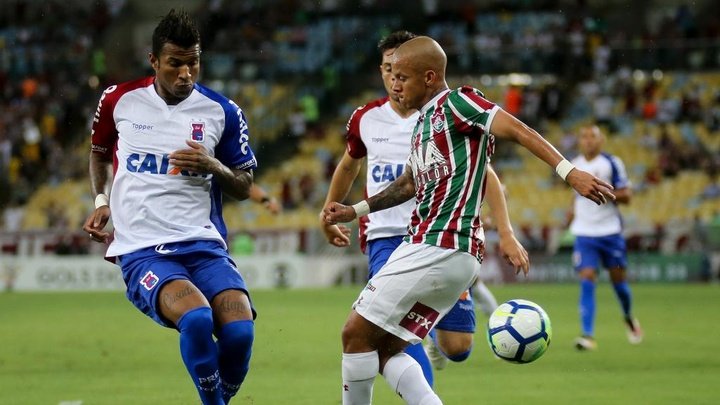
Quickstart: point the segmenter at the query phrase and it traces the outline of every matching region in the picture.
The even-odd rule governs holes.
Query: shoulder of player
[[[471,105],[475,108],[481,108],[484,110],[488,110],[494,107],[496,105],[486,98],[483,92],[476,88],[469,86],[463,86],[447,92],[445,96],[439,100],[439,103],[443,104],[450,102],[457,105],[458,103]]]
[[[366,104],[355,109],[351,115],[348,121],[348,126],[349,126],[356,122],[359,122],[368,112],[381,107],[388,102],[389,98],[387,96],[372,101]]]
[[[469,86],[465,85],[451,91],[451,93],[459,94],[472,95],[479,96],[483,98],[485,98],[485,97],[484,93],[480,90],[471,86]]]
[[[153,84],[153,77],[151,76],[108,86],[103,92],[101,98],[101,102],[106,103],[115,103],[124,95],[135,90],[148,87]]]
[[[606,160],[612,165],[623,164],[622,159],[616,155],[606,152],[601,152],[600,156],[604,158]]]
[[[240,110],[240,107],[236,103],[226,96],[204,85],[199,83],[195,83],[194,87],[196,91],[206,98],[223,106],[223,108],[230,108],[234,110]]]

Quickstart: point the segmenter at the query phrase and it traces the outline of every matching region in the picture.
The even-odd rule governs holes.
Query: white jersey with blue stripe
[[[617,205],[611,202],[602,205],[598,205],[576,193],[574,203],[574,218],[570,227],[571,234],[578,236],[606,236],[621,233],[623,225],[621,215]],[[578,168],[590,173],[612,185],[616,190],[631,187],[623,162],[617,157],[606,153],[601,153],[588,161],[582,154],[571,161]]]
[[[241,109],[227,98],[197,83],[188,98],[173,106],[167,104],[157,93],[153,84],[153,76],[111,87],[103,92],[93,123],[92,146],[94,153],[100,153],[113,160],[114,174],[110,198],[111,217],[114,227],[114,238],[105,256],[114,257],[148,247],[167,243],[194,240],[215,240],[225,246],[226,229],[222,216],[222,191],[212,175],[188,172],[170,165],[168,155],[174,151],[189,148],[185,140],[193,140],[201,144],[210,154],[232,169],[255,169],[256,161],[248,142],[248,127]]]

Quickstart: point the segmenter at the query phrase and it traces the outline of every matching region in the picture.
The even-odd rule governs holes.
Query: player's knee
[[[611,282],[615,284],[624,282],[626,279],[626,272],[624,268],[619,267],[615,267],[609,270],[611,271],[609,272],[610,276]]]
[[[473,338],[471,333],[454,333],[450,339],[438,339],[439,345],[441,350],[450,360],[458,362],[463,361],[469,356],[473,345]]]
[[[190,333],[194,335],[211,335],[214,329],[212,310],[208,307],[198,307],[187,312],[178,319],[177,326],[181,333]]]
[[[254,322],[251,320],[241,320],[237,321],[234,321],[222,326],[219,338],[224,342],[222,343],[231,347],[244,348],[252,346],[254,339]]]
[[[584,268],[579,271],[578,275],[579,275],[580,279],[585,280],[595,281],[596,275],[595,269],[591,268]]]
[[[341,333],[341,337],[344,349],[351,345],[358,337],[357,328],[349,322],[344,325]],[[346,352],[348,350],[343,350]]]
[[[472,351],[472,347],[471,346],[468,350],[460,353],[454,354],[452,355],[448,354],[448,359],[454,362],[462,362],[468,359]]]
[[[347,353],[362,352],[366,352],[372,350],[372,348],[369,343],[369,337],[368,337],[364,327],[359,323],[348,320],[343,328],[342,333],[343,352]]]

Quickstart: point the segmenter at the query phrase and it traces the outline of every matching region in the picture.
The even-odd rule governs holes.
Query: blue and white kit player
[[[626,243],[622,233],[623,223],[617,204],[628,204],[631,198],[630,183],[622,160],[616,156],[603,152],[604,136],[597,126],[587,126],[580,129],[579,142],[580,155],[571,161],[577,168],[586,171],[614,186],[615,203],[598,205],[587,199],[575,194],[570,229],[575,238],[573,258],[574,266],[580,280],[580,292],[579,307],[581,326],[581,336],[575,340],[575,345],[578,350],[594,350],[597,346],[594,327],[596,308],[595,293],[598,269],[602,266],[608,269],[611,282],[623,313],[629,342],[636,345],[642,341],[643,333],[639,323],[632,315],[632,295],[627,279],[627,256]]]
[[[170,10],[153,32],[153,52],[148,56],[155,75],[109,87],[102,95],[93,122],[90,161],[91,186],[96,194],[94,213],[89,216],[83,228],[96,241],[107,242],[112,238],[103,230],[111,216],[115,231],[105,256],[120,265],[130,302],[159,325],[179,330],[180,355],[204,405],[224,405],[235,395],[248,373],[254,334],[255,313],[246,284],[227,251],[226,230],[222,215],[222,195],[226,194],[238,199],[248,198],[256,159],[249,145],[248,125],[242,110],[229,99],[194,81],[199,74],[200,44],[199,33],[186,12]]]

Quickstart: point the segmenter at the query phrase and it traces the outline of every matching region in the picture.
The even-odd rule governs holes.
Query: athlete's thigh
[[[188,280],[184,279],[175,279],[163,285],[160,289],[158,295],[158,305],[161,315],[166,319],[176,325],[178,320],[186,313],[191,310],[196,308],[209,306],[208,301],[199,289]]]
[[[202,292],[212,305],[216,318],[222,324],[237,320],[252,319],[256,316],[245,281],[227,252],[219,244],[214,244],[197,251],[193,256],[191,261],[187,263],[192,281]]]
[[[575,270],[579,271],[583,269],[591,268],[597,270],[600,265],[600,253],[598,249],[597,237],[577,236],[574,243],[573,262]]]
[[[167,327],[174,327],[176,319],[170,320],[163,312],[161,305],[162,291],[166,294],[191,295],[186,292],[175,291],[175,286],[167,290],[164,288],[170,283],[177,280],[189,281],[190,276],[186,268],[177,262],[176,258],[159,254],[155,251],[154,246],[121,256],[118,260],[127,289],[126,293],[127,297],[134,306],[158,323]],[[172,314],[173,310],[169,309],[164,310],[173,318]],[[164,301],[168,303],[173,300],[166,297]]]
[[[627,267],[627,256],[626,243],[624,238],[621,234],[617,234],[600,238],[600,249],[599,247],[602,262],[604,267],[608,269],[619,268],[623,269]]]
[[[229,289],[219,293],[212,299],[211,304],[215,319],[222,325],[235,321],[242,320],[250,320],[254,319],[254,313],[249,298],[244,291],[235,289]]]
[[[479,264],[473,256],[463,252],[428,245],[403,243],[393,254],[386,265],[369,282],[356,302],[354,308],[364,318],[406,341],[416,343],[422,340],[438,319],[447,313],[457,300],[458,296],[468,287],[479,271]]]
[[[397,237],[380,238],[369,241],[367,247],[369,279],[373,277],[386,263],[393,252],[395,251],[402,241],[403,237],[401,236],[395,236]]]
[[[470,296],[469,291],[465,291],[450,310],[436,325],[436,329],[440,330],[473,334],[476,329],[476,320],[474,302]]]

